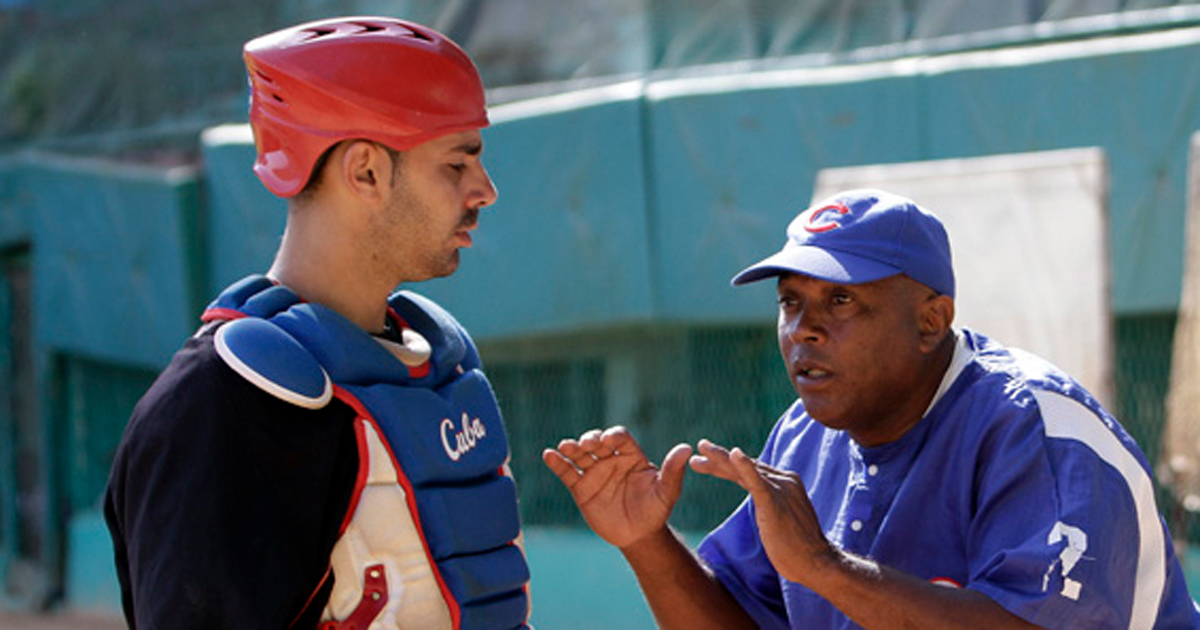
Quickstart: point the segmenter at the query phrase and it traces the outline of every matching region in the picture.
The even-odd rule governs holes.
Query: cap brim
[[[846,284],[859,284],[882,279],[901,273],[900,269],[892,265],[851,254],[807,246],[788,246],[779,252],[741,271],[730,282],[735,287],[768,278],[788,274],[800,274],[835,283]]]

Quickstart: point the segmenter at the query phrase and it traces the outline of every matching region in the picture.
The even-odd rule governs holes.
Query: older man
[[[801,213],[789,226],[784,249],[736,275],[734,285],[775,277],[779,296],[778,335],[785,370],[799,398],[774,426],[758,460],[701,439],[696,456],[688,445],[675,446],[658,469],[624,428],[590,432],[545,451],[544,460],[568,488],[594,532],[623,551],[662,628],[938,629],[943,628],[1197,628],[1200,620],[1154,500],[1147,460],[1118,422],[1069,376],[1048,363],[972,331],[953,329],[955,282],[947,236],[939,220],[912,201],[880,190],[855,190],[836,195]],[[689,459],[693,470],[735,482],[748,491],[747,500],[691,554],[667,526]]]

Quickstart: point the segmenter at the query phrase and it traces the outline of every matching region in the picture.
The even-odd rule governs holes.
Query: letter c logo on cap
[[[807,231],[811,233],[818,233],[831,230],[840,226],[836,217],[831,217],[827,215],[831,212],[835,212],[839,215],[846,215],[851,212],[845,205],[838,203],[833,203],[815,209],[810,212],[808,219],[804,226]]]

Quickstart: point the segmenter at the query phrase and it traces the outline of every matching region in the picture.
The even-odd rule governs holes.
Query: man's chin
[[[428,279],[441,278],[448,277],[454,274],[458,270],[460,263],[460,254],[458,250],[455,250],[449,259],[432,271]]]
[[[437,265],[432,265],[418,273],[411,274],[402,280],[401,284],[417,283],[450,276],[456,272],[459,266],[459,258],[457,250],[452,258]]]
[[[824,401],[818,398],[809,396],[809,400],[805,400],[805,396],[800,396],[801,403],[804,407],[806,414],[811,418],[828,428],[837,430],[844,429],[843,423],[841,418],[842,414]]]

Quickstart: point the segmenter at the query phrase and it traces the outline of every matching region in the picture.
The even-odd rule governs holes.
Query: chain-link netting
[[[780,362],[774,328],[769,322],[761,326],[654,326],[597,334],[484,345],[481,349],[487,370],[503,410],[513,455],[512,465],[520,490],[523,516],[527,524],[580,526],[584,525],[566,490],[541,461],[541,451],[566,437],[576,437],[588,429],[619,424],[627,425],[656,463],[678,442],[694,443],[702,437],[757,453],[776,419],[795,398]],[[1157,461],[1163,428],[1175,316],[1169,315],[1123,317],[1117,320],[1116,408],[1112,410],[1145,451],[1152,465]],[[706,530],[718,524],[744,496],[735,485],[690,473],[672,522],[685,530]],[[1160,493],[1165,514],[1174,510],[1165,491]],[[1189,523],[1179,522],[1181,535]]]
[[[766,327],[706,328],[655,326],[606,333],[485,346],[483,351],[487,369],[505,416],[525,521],[531,524],[582,525],[581,521],[565,489],[541,461],[541,451],[568,437],[577,437],[589,429],[619,424],[629,427],[651,459],[659,463],[672,446],[681,442],[695,443],[702,437],[757,453],[774,420],[791,401],[790,387],[778,361],[774,329]],[[741,500],[741,490],[730,484],[690,474],[673,522],[684,529],[704,529],[714,525]]]

